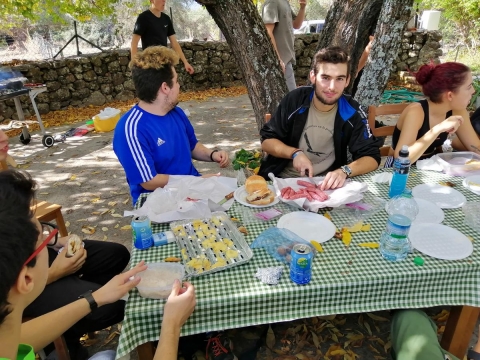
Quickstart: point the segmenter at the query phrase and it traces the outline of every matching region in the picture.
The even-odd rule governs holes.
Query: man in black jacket
[[[354,99],[342,93],[349,83],[349,57],[340,47],[328,47],[317,52],[314,59],[314,67],[309,76],[313,86],[301,87],[287,94],[280,104],[271,120],[261,130],[262,149],[269,154],[262,163],[259,174],[266,178],[270,172],[277,176],[286,178],[304,176],[314,176],[327,173],[321,186],[322,190],[335,189],[343,186],[347,178],[367,173],[376,169],[380,161],[379,145],[377,139],[371,134],[365,114]],[[353,161],[349,163],[349,153]]]

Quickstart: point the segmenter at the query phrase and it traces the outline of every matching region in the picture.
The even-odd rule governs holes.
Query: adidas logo
[[[157,141],[157,146],[160,146],[166,142],[160,138],[158,138]]]

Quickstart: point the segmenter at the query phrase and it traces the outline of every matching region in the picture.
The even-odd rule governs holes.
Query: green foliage
[[[456,38],[459,39],[468,45],[478,45],[477,43],[480,36],[480,0],[423,0],[419,2],[421,9],[428,9],[441,10],[443,19],[442,24],[447,32],[453,32]]]
[[[3,0],[0,4],[0,27],[6,29],[14,25],[18,25],[18,21],[23,18],[28,19],[32,21],[36,21],[47,14],[52,22],[61,23],[69,20],[65,15],[69,15],[80,22],[89,20],[94,16],[102,16],[109,15],[117,10],[115,6],[116,0],[22,0]]]
[[[252,151],[245,150],[245,149],[238,150],[235,155],[235,158],[232,163],[234,170],[238,170],[242,168],[257,169],[260,165],[261,153]]]

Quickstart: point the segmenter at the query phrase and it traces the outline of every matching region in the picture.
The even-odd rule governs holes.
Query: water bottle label
[[[398,159],[396,159],[394,165],[394,169],[395,173],[399,174],[404,175],[408,174],[410,169],[410,164],[399,163]]]

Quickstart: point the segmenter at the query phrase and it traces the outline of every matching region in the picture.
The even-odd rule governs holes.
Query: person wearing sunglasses
[[[57,230],[53,229],[45,236],[44,229],[31,211],[30,206],[34,199],[36,184],[28,174],[16,171],[0,172],[0,359],[34,360],[36,351],[40,350],[57,338],[82,318],[108,305],[116,302],[140,282],[140,278],[134,276],[148,267],[142,261],[126,273],[115,276],[102,287],[89,292],[67,305],[22,324],[25,308],[43,293],[48,279],[49,265],[49,255],[46,247],[56,236]],[[177,347],[181,328],[195,308],[195,291],[191,284],[185,283],[183,288],[178,280],[174,286],[165,306],[159,344],[155,358],[169,360],[177,359]]]

